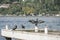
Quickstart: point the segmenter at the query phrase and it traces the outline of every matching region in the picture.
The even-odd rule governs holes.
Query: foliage
[[[60,4],[59,6],[60,2],[59,4],[60,1],[58,0],[53,0],[55,1],[51,0],[23,0],[25,1],[21,0],[0,0],[0,4],[10,4],[9,8],[0,8],[0,14],[4,14],[4,15],[8,14],[12,14],[13,16],[13,14],[17,15],[24,14],[36,13],[37,14],[42,13],[40,14],[44,13],[48,14],[47,13],[51,14],[52,13],[53,15],[55,11],[59,13],[60,9]],[[13,3],[16,2],[18,3]],[[56,14],[57,14],[57,13],[56,12]]]

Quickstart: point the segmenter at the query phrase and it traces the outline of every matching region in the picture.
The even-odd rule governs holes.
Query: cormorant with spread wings
[[[39,20],[37,18],[35,22],[35,20],[30,20],[28,21],[36,25],[36,27],[38,23],[44,23],[46,21]]]

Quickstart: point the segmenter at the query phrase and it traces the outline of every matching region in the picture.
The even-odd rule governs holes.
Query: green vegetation
[[[5,4],[9,4],[9,7],[7,8],[0,8],[0,14],[4,15],[8,15],[6,14],[11,15],[18,15],[16,16],[25,14],[28,15],[34,14],[37,15],[42,14],[42,16],[44,12],[44,15],[49,14],[50,15],[55,14],[53,15],[58,14],[60,14],[60,0],[0,0],[0,5]]]

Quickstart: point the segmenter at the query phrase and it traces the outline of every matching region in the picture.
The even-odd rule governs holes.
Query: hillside
[[[20,16],[20,15],[33,16],[33,15],[36,16],[38,15],[43,16],[47,16],[45,15],[53,16],[59,14],[60,16],[60,0],[53,0],[55,1],[51,0],[0,0],[0,15],[9,15],[7,16],[11,15],[14,16],[12,15]]]

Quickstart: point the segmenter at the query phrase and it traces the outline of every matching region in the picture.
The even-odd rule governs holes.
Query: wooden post
[[[45,34],[48,34],[48,26],[46,26],[44,32],[45,30]]]
[[[6,25],[6,30],[8,30],[8,25]]]
[[[38,32],[38,28],[39,27],[35,26],[35,32]]]

